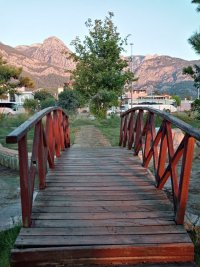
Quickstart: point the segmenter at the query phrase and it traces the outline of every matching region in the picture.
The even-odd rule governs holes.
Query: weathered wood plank
[[[145,190],[145,193],[140,191],[136,191],[128,190],[128,188],[124,190],[119,191],[121,192],[115,191],[111,191],[113,190],[107,191],[98,191],[94,190],[92,191],[71,192],[63,190],[56,191],[56,188],[53,192],[46,189],[45,191],[41,191],[39,195],[38,194],[38,198],[41,196],[77,196],[75,197],[80,196],[80,192],[82,196],[105,196],[126,196],[145,195],[155,195],[155,197],[157,197],[165,195],[165,193],[164,192],[159,190],[155,191],[154,189]]]
[[[130,227],[125,227],[121,226],[121,227],[117,226],[113,227],[104,227],[106,226],[100,227],[81,227],[53,228],[32,228],[28,229],[26,228],[22,228],[20,232],[20,236],[36,236],[34,235],[43,236],[57,236],[74,235],[72,236],[79,235],[89,235],[87,236],[93,235],[97,236],[98,235],[104,235],[108,234],[111,235],[130,234],[132,235],[137,234],[135,235],[143,234],[141,235],[150,234],[155,234],[155,235],[171,233],[170,234],[184,233],[185,235],[186,231],[182,226],[176,225],[178,226],[167,225],[163,225],[161,226],[148,226],[144,227],[140,226]]]
[[[27,236],[18,236],[15,244],[18,248],[21,247],[35,247],[62,246],[76,246],[80,244],[84,246],[91,245],[127,245],[134,244],[135,246],[138,244],[157,244],[180,243],[190,243],[191,241],[186,234],[174,234],[166,233],[168,234],[150,235],[121,235],[107,235],[89,236],[85,235],[79,236],[57,236],[56,238],[53,236],[34,236],[34,238]]]
[[[173,211],[172,205],[167,205],[158,203],[158,205],[152,204],[154,205],[148,205],[135,206],[131,205],[125,206],[88,206],[90,207],[84,206],[68,206],[67,208],[62,206],[57,207],[53,206],[34,206],[33,209],[33,213],[39,212],[40,213],[46,213],[63,212],[68,212],[66,213],[75,212],[93,212],[91,213],[103,212],[107,211],[108,212],[133,212],[141,211],[139,212],[160,211]]]
[[[124,201],[131,200],[129,201],[138,200],[148,200],[150,201],[155,199],[159,196],[156,197],[155,196],[151,194],[147,195],[143,194],[129,195],[104,195],[104,194],[100,196],[101,195],[94,196],[96,195],[82,195],[82,192],[80,192],[79,196],[75,195],[75,196],[64,195],[58,196],[60,195],[54,195],[54,201],[76,201],[78,198],[79,202],[80,200],[87,201],[110,201],[108,200],[117,201]],[[37,200],[44,201],[51,201],[52,197],[51,195],[40,195]],[[159,195],[160,200],[164,200],[168,198],[164,195]]]
[[[173,213],[171,212],[157,211],[159,212],[118,212],[112,213],[108,212],[96,213],[79,213],[75,212],[70,214],[66,212],[59,212],[51,214],[52,213],[46,213],[42,214],[38,213],[33,213],[32,215],[32,219],[36,219],[43,220],[47,219],[48,220],[66,220],[64,219],[71,220],[93,220],[112,219],[138,219],[145,218],[143,219],[152,218],[164,218],[164,217],[173,219]]]
[[[62,206],[62,207],[83,206],[89,207],[91,206],[95,207],[96,206],[116,206],[123,205],[121,206],[136,205],[134,206],[143,205],[149,205],[163,204],[170,205],[166,199],[162,200],[156,199],[158,200],[150,200],[152,201],[146,200],[141,200],[129,201],[124,200],[120,201],[116,200],[117,201],[81,201],[78,199],[75,201],[53,201],[55,200],[47,201],[43,201],[37,200],[35,203],[35,207],[38,206],[47,206],[45,207],[53,206],[57,207]]]
[[[111,226],[122,226],[127,227],[132,226],[136,226],[140,225],[140,226],[157,225],[161,226],[162,225],[174,225],[174,220],[173,220],[168,217],[164,218],[162,218],[144,219],[145,218],[139,219],[116,219],[110,220],[112,219],[96,220],[46,220],[38,220],[40,219],[33,220],[33,227],[84,227],[95,227],[93,226],[99,227],[106,226],[104,227]]]

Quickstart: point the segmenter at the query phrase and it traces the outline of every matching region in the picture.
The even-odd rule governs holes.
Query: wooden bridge
[[[21,196],[23,226],[12,250],[12,266],[72,266],[81,264],[85,266],[94,265],[154,263],[162,263],[181,262],[181,266],[192,266],[194,258],[194,246],[183,226],[192,160],[195,139],[200,140],[200,133],[188,125],[171,116],[153,109],[131,109],[121,116],[120,147],[128,145],[129,151],[125,148],[70,148],[69,131],[68,117],[60,108],[48,108],[35,115],[6,137],[9,144],[18,142],[19,148]],[[172,124],[181,129],[185,134],[178,147],[174,150],[171,126]],[[31,160],[28,159],[27,137],[28,131],[34,127],[34,135]],[[170,202],[162,188],[169,178],[171,179],[173,202]],[[34,181],[38,169],[40,190],[33,204]],[[161,126],[157,133],[154,124],[155,116],[159,116],[161,120]],[[152,158],[153,162],[155,177],[148,171],[147,167]],[[180,166],[180,175],[178,175],[178,161]],[[138,155],[139,153],[142,158],[142,165]],[[191,262],[191,264],[184,265],[184,262]]]

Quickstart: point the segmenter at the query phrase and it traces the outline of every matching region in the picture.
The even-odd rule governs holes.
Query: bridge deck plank
[[[50,264],[46,266],[54,266],[58,263],[63,264],[135,264],[145,262],[151,263],[162,262],[192,262],[194,257],[194,247],[186,231],[182,226],[177,226],[174,221],[174,215],[172,205],[163,191],[158,190],[154,187],[152,177],[141,165],[140,161],[137,157],[133,157],[131,152],[124,149],[113,148],[93,149],[77,149],[73,148],[64,152],[61,158],[57,160],[55,170],[50,170],[47,176],[47,188],[39,192],[34,203],[32,217],[32,228],[22,228],[12,252],[12,260],[13,266],[39,266],[39,264]]]

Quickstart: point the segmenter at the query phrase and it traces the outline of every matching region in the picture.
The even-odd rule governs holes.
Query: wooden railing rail
[[[133,149],[135,155],[138,155],[141,150],[142,154],[142,165],[147,168],[149,165],[151,159],[153,159],[153,163],[156,185],[161,190],[169,178],[171,178],[171,183],[175,216],[175,220],[177,224],[183,224],[187,201],[191,169],[192,165],[195,140],[200,140],[200,131],[194,128],[188,124],[169,114],[152,108],[142,108],[133,108],[125,112],[121,116],[121,124],[119,145],[124,147],[128,146],[129,149]],[[173,143],[172,125],[182,130],[184,134],[184,136],[179,145],[176,148]],[[156,130],[155,123],[155,116],[159,116],[162,122],[157,132]],[[180,168],[178,173],[178,163]]]
[[[48,163],[50,168],[54,168],[54,156],[58,157],[61,155],[61,151],[70,146],[69,127],[68,117],[63,110],[57,107],[50,107],[39,112],[26,121],[7,136],[6,137],[6,143],[18,143],[19,162],[20,178],[21,199],[22,211],[22,219],[24,227],[31,227],[31,218],[33,198],[35,177],[38,170],[39,186],[40,189],[44,189],[46,185],[45,179],[47,171]],[[28,132],[34,127],[34,134],[32,148],[31,158],[29,161],[27,138]]]

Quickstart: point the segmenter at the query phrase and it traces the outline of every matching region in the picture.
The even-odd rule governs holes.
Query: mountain
[[[156,91],[162,93],[177,94],[183,97],[189,96],[196,97],[197,95],[197,90],[193,87],[193,83],[192,79],[188,76],[182,74],[184,67],[191,66],[195,64],[200,65],[200,60],[196,61],[189,61],[181,59],[168,56],[150,55],[152,56],[137,56],[133,57],[133,69],[135,76],[139,78],[137,82],[133,84],[134,89],[146,89],[149,93]],[[131,67],[130,59],[129,61],[129,66]]]
[[[43,43],[38,43],[31,45],[23,45],[15,47],[11,47],[0,42],[0,52],[9,64],[19,67],[22,66],[24,74],[32,78],[35,82],[37,88],[43,87],[44,88],[56,88],[61,86],[69,79],[70,73],[75,67],[75,63],[68,57],[70,52],[69,48],[59,39],[56,37],[50,37],[45,39]],[[133,57],[132,66],[130,58],[126,58],[129,63],[129,67],[134,71],[136,77],[139,77],[138,81],[133,83],[134,89],[145,89],[149,92],[158,91],[173,94],[177,94],[183,97],[188,96],[196,97],[196,90],[193,86],[193,80],[188,76],[182,74],[182,69],[187,66],[196,64],[200,65],[200,61],[189,61],[168,56],[151,55],[143,56],[138,55]]]
[[[61,40],[56,37],[50,37],[46,39],[45,39],[43,43],[41,44],[34,44],[30,46],[19,46],[15,47],[17,50],[21,52],[28,57],[30,57],[46,64],[58,67],[65,69],[70,70],[74,69],[75,65],[72,60],[67,59],[67,58],[71,52],[68,48]]]
[[[70,51],[65,45],[62,41],[55,37],[49,37],[41,44],[35,44],[28,46],[22,45],[14,48],[4,44],[0,42],[0,54],[5,58],[8,63],[17,67],[23,67],[23,73],[33,79],[36,85],[36,88],[44,87],[45,88],[56,88],[62,86],[68,80],[70,75],[69,71],[75,68],[75,63],[70,59],[66,59],[69,55]]]

